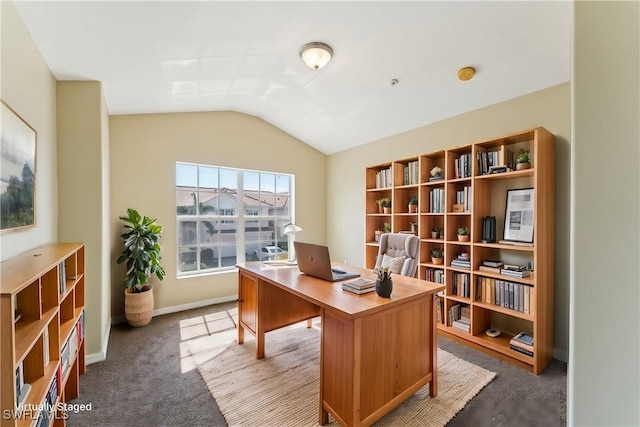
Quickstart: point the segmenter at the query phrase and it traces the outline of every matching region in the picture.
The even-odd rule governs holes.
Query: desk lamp
[[[302,228],[294,224],[290,223],[283,227],[283,234],[287,236],[288,242],[288,264],[293,265],[297,265],[294,247],[293,243],[294,239],[296,233],[302,231]]]

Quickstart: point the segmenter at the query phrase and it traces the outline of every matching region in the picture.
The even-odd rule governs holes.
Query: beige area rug
[[[196,358],[196,364],[201,375],[230,426],[260,427],[271,426],[318,426],[320,332],[316,327],[309,329],[300,324],[266,334],[266,357],[261,360],[255,359],[255,339],[249,334],[245,334],[245,344],[237,345],[235,339],[235,330],[209,336],[208,345],[190,351]],[[376,422],[375,426],[444,426],[484,387],[494,378],[496,374],[458,358],[438,348],[438,396],[434,398],[429,397],[429,385],[425,386],[391,412]],[[334,422],[328,425],[339,425]]]

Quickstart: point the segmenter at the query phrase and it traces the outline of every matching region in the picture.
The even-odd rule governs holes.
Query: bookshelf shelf
[[[542,127],[538,127],[466,145],[366,167],[366,208],[365,267],[374,268],[378,245],[371,243],[375,231],[390,221],[392,232],[404,231],[415,218],[420,244],[420,257],[417,278],[427,281],[427,273],[433,278],[434,271],[441,271],[445,279],[446,292],[441,298],[443,302],[442,323],[438,324],[438,331],[538,374],[542,371],[551,358],[553,347],[553,319],[555,180],[555,136]],[[532,188],[534,196],[532,217],[534,241],[531,245],[502,243],[507,190]],[[532,314],[497,305],[493,294],[499,281],[512,283],[532,299],[526,307],[533,310]],[[533,266],[536,272],[525,278],[513,277],[478,269],[486,259],[499,259],[507,263]],[[458,304],[470,307],[469,334],[452,326],[448,310]],[[509,341],[520,331],[534,336],[534,357],[511,350]],[[496,243],[483,243],[483,217],[496,217]],[[453,294],[453,280],[461,280],[455,275],[467,275],[469,298]],[[376,198],[387,197],[392,200],[393,215],[377,215]],[[388,169],[393,186],[374,190],[377,172]],[[520,149],[529,152],[531,167],[517,171],[515,160]],[[405,183],[407,165],[417,160],[419,182]],[[470,270],[458,268],[450,264],[463,252],[470,253]],[[431,263],[430,251],[440,247],[444,252],[444,266]],[[418,214],[407,213],[406,201],[413,195],[418,195]],[[456,230],[466,226],[470,231],[470,242],[457,241]],[[508,166],[512,171],[488,174],[489,166]],[[443,179],[429,181],[431,172],[436,167],[442,169]],[[498,329],[503,333],[497,338],[488,337],[484,331],[490,328]],[[443,239],[431,239],[431,230],[435,227],[440,228]]]
[[[0,291],[1,332],[0,349],[3,363],[0,367],[1,386],[0,405],[3,409],[21,407],[20,403],[29,404],[37,408],[53,408],[58,411],[57,403],[77,398],[79,391],[79,374],[85,372],[84,315],[84,245],[80,243],[54,243],[37,248],[5,261],[0,265],[3,275]],[[66,426],[65,417],[57,414],[25,410],[18,416],[4,416],[0,421],[0,427],[45,425]],[[27,383],[30,387],[28,394],[19,401],[19,392]],[[15,323],[13,314],[18,310],[23,316]]]

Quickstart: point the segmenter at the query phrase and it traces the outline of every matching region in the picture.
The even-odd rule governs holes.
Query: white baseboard
[[[198,301],[190,303],[167,307],[154,310],[153,314],[154,318],[156,316],[184,311],[197,308],[205,307],[211,305],[229,302],[237,301],[237,295],[232,295],[219,298]],[[126,319],[124,315],[120,315],[112,317],[112,324],[125,323]]]
[[[154,310],[154,316],[162,315],[184,311],[197,308],[205,307],[211,305],[235,301],[238,299],[237,295],[231,295],[233,296],[228,296],[206,300],[201,301],[163,308]]]
[[[85,363],[88,365],[106,360],[106,357],[110,332],[111,328],[111,324],[108,323],[106,329],[103,339],[101,343],[101,348],[100,352],[86,355],[85,359]]]

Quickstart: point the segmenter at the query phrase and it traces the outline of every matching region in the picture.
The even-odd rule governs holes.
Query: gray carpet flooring
[[[126,324],[113,325],[110,335],[106,361],[89,365],[86,374],[81,377],[80,397],[70,403],[90,405],[91,410],[71,411],[68,426],[127,426],[226,426],[225,420],[200,376],[184,343],[234,326],[235,302],[155,317],[147,327],[133,329]],[[564,426],[566,410],[566,363],[555,360],[538,376],[448,339],[439,337],[439,346],[452,354],[497,373],[497,377],[457,414],[447,426]]]

